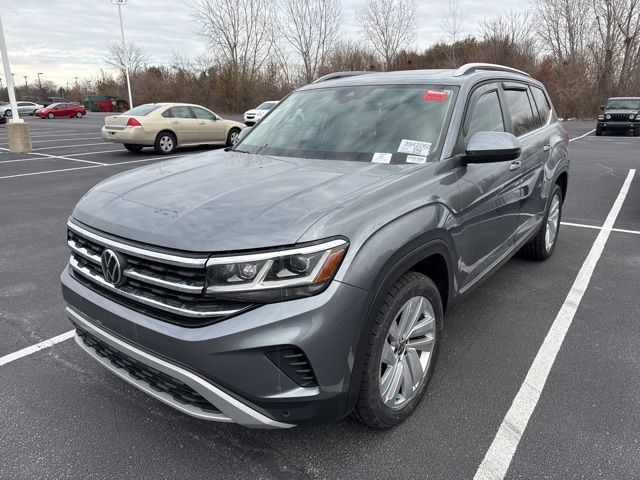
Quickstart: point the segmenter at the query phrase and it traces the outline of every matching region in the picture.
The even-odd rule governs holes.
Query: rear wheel
[[[124,146],[127,150],[131,152],[138,153],[143,149],[143,145],[129,144],[124,144]]]
[[[11,117],[12,115],[12,110],[10,109],[6,109],[4,113],[5,117]]]
[[[560,227],[562,204],[562,189],[556,184],[552,190],[551,199],[544,218],[539,230],[535,237],[521,249],[521,253],[526,257],[531,259],[540,261],[545,260],[551,256],[554,250],[556,245]]]
[[[357,418],[369,427],[379,429],[390,428],[403,422],[418,406],[426,390],[434,369],[443,322],[443,308],[439,291],[431,279],[417,272],[407,272],[394,283],[387,293],[370,331],[367,346],[363,377],[356,412]]]
[[[232,128],[229,132],[228,134],[227,141],[227,146],[231,147],[235,146],[239,139],[240,129],[236,128]]]
[[[599,124],[597,127],[596,125],[595,134],[597,136],[601,136],[603,131],[602,127]]]
[[[154,146],[155,152],[162,155],[169,154],[175,151],[176,146],[176,139],[174,135],[170,132],[160,132],[157,136]]]
[[[48,113],[47,117],[50,119],[51,119],[55,118],[55,114],[53,112],[49,112],[51,113]]]

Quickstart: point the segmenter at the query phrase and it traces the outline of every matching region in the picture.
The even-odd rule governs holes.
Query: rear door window
[[[535,103],[537,107],[540,118],[543,125],[547,123],[551,114],[551,107],[548,99],[546,95],[543,90],[537,87],[531,86],[531,91],[533,95]]]
[[[511,118],[513,126],[514,134],[517,137],[521,136],[540,127],[541,123],[537,113],[534,114],[528,91],[523,84],[522,89],[505,89],[504,95]]]
[[[193,113],[197,119],[208,120],[214,120],[216,119],[215,115],[211,112],[208,111],[203,108],[197,107],[191,107],[191,109]]]
[[[505,130],[501,106],[497,90],[492,90],[481,95],[473,106],[467,128],[467,138],[469,138],[475,133],[483,131],[495,131],[504,132]]]

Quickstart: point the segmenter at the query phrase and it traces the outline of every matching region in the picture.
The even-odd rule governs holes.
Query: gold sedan
[[[157,103],[140,105],[119,115],[105,117],[105,124],[102,128],[101,135],[104,140],[110,142],[123,143],[125,148],[132,152],[140,152],[145,146],[154,147],[157,154],[170,154],[179,146],[210,145],[222,145],[233,146],[237,142],[240,131],[245,127],[242,123],[223,119],[213,112],[200,105],[173,103]]]

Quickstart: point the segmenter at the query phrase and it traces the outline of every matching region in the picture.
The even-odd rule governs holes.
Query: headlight
[[[611,119],[611,115],[609,114],[608,113],[605,117],[607,120]]]
[[[335,239],[289,249],[283,249],[259,253],[231,256],[211,257],[207,263],[207,280],[206,293],[213,296],[239,300],[266,303],[288,300],[318,294],[326,288],[334,277],[346,253],[348,242],[343,239]]]
[[[629,117],[630,120],[634,120],[635,119],[635,115],[634,114],[630,114]]]

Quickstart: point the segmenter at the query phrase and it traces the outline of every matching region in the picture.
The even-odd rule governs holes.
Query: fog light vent
[[[292,380],[301,387],[315,387],[318,385],[316,377],[312,367],[305,353],[298,347],[290,345],[282,345],[266,351],[265,354],[269,360]]]

